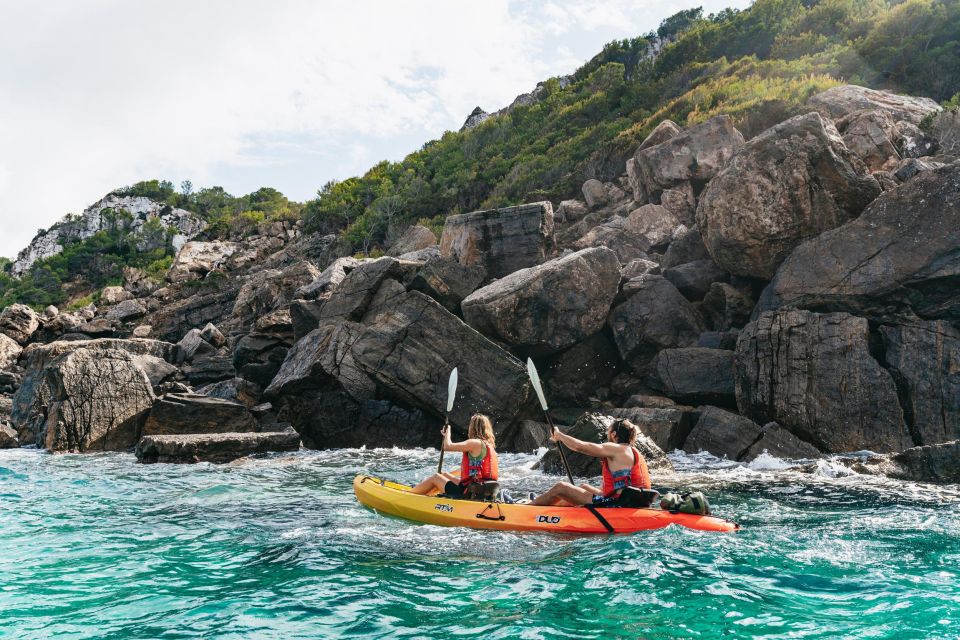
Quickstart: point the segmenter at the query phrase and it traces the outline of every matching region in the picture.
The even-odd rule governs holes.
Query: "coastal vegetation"
[[[575,196],[586,178],[613,179],[637,145],[665,118],[686,127],[726,113],[747,138],[796,114],[811,95],[845,82],[929,97],[955,105],[960,87],[960,3],[947,0],[759,0],[746,10],[729,9],[705,16],[700,8],[682,11],[665,20],[654,33],[611,43],[569,77],[545,80],[530,99],[458,132],[448,132],[397,162],[382,161],[360,176],[324,183],[313,200],[297,204],[269,186],[243,196],[234,196],[217,186],[195,190],[188,180],[177,188],[166,180],[148,180],[115,191],[117,195],[144,196],[194,213],[208,223],[203,239],[244,238],[265,222],[303,220],[309,231],[340,234],[353,254],[378,255],[406,226],[418,222],[437,232],[448,215],[539,200],[558,201]],[[61,254],[37,261],[21,279],[9,276],[10,261],[0,264],[0,307],[18,300],[39,308],[117,282],[125,265],[160,273],[171,257],[170,249],[140,251],[121,223],[114,229],[66,246]]]

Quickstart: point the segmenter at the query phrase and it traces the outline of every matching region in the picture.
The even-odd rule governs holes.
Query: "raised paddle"
[[[552,433],[556,428],[549,413],[548,407],[537,370],[531,358],[527,359],[527,369],[532,384],[537,395],[543,411]],[[557,440],[556,445],[559,453],[570,484],[574,484],[573,478],[565,454],[564,449],[561,443]]]
[[[449,428],[449,414],[453,409],[454,402],[458,381],[458,371],[456,367],[450,373],[448,384],[448,395],[445,416],[444,428]],[[441,442],[440,453],[440,457],[438,465],[438,473],[442,473],[443,466],[445,437],[443,437]]]

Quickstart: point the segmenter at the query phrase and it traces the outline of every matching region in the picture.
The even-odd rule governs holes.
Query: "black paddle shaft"
[[[556,440],[556,445],[563,465],[569,481],[571,485],[575,485],[570,469],[564,450],[563,444]],[[546,418],[552,434],[556,428],[548,411],[543,411]]]
[[[445,449],[445,441],[446,437],[442,436],[441,444],[440,449],[440,454],[438,466],[438,473],[443,473],[443,465]],[[449,428],[449,420],[447,416],[445,416],[444,428]]]

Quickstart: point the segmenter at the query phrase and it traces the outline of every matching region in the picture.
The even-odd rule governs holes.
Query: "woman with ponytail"
[[[441,429],[444,440],[444,451],[458,451],[463,453],[459,475],[441,472],[434,474],[411,489],[412,493],[424,495],[436,491],[451,497],[462,497],[471,484],[481,484],[485,482],[498,480],[498,460],[495,448],[495,438],[491,420],[485,415],[477,413],[471,417],[468,428],[468,438],[461,442],[451,442],[449,425]]]
[[[532,504],[541,506],[566,504],[573,505],[617,506],[617,501],[624,488],[631,487],[650,489],[651,485],[648,469],[645,461],[634,445],[639,431],[637,427],[627,420],[620,419],[613,422],[607,430],[607,442],[600,444],[585,442],[554,429],[550,439],[586,456],[601,458],[603,484],[602,489],[586,484],[575,486],[566,482],[559,482],[546,492],[532,500]]]

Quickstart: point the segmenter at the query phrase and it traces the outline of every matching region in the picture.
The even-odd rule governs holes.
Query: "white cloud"
[[[379,158],[411,151],[446,129],[457,128],[475,104],[496,110],[543,78],[570,71],[609,40],[637,35],[655,26],[662,17],[694,2],[657,3],[622,0],[582,3],[556,1],[541,5],[494,0],[481,2],[235,2],[98,2],[6,3],[0,7],[0,22],[7,27],[0,47],[0,255],[12,256],[29,241],[36,229],[83,208],[114,187],[150,177],[191,178],[197,187],[215,182],[247,192],[267,183],[302,199],[329,179],[361,171]],[[310,168],[292,166],[309,158]],[[284,181],[283,166],[292,177]]]

